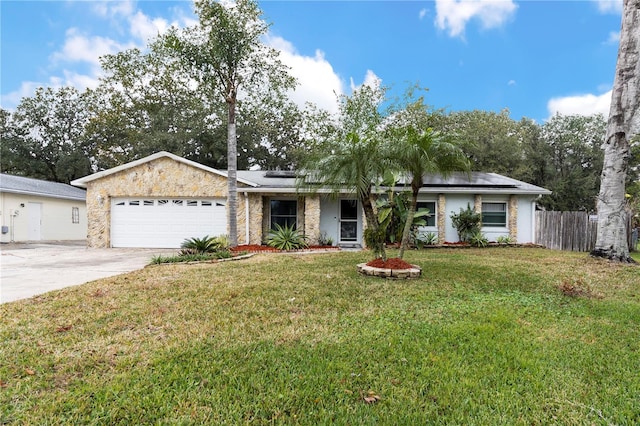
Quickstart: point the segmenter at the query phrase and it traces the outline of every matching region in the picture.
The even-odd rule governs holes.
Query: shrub
[[[377,258],[382,256],[384,252],[385,241],[386,237],[386,230],[381,227],[375,231],[371,228],[365,229],[364,233],[364,237],[365,243],[369,249],[371,249],[375,257]]]
[[[271,229],[267,237],[267,245],[282,250],[295,250],[304,248],[308,246],[305,236],[293,226],[286,225],[283,227],[276,223],[275,229]]]
[[[479,229],[472,234],[468,237],[468,241],[471,246],[476,247],[487,247],[488,243],[488,240],[486,236]]]
[[[423,248],[421,247],[432,245],[436,245],[438,241],[438,235],[432,232],[427,232],[429,233],[424,234],[421,236],[416,237],[415,242],[416,247],[419,248]]]
[[[318,240],[318,244],[322,246],[333,246],[334,242],[333,238],[327,235],[326,231],[322,231],[319,235]]]
[[[471,236],[480,231],[481,221],[482,217],[480,213],[475,212],[468,204],[466,209],[461,208],[459,214],[452,213],[451,217],[453,226],[457,231],[460,241],[468,242]]]
[[[205,254],[215,252],[219,250],[228,248],[228,240],[226,236],[214,237],[209,237],[208,235],[202,238],[192,238],[186,239],[181,245],[182,251],[181,249],[180,255]]]
[[[231,257],[231,252],[226,249],[221,249],[215,252],[203,254],[193,253],[189,254],[183,253],[187,250],[183,250],[178,256],[166,256],[158,255],[152,257],[150,264],[180,263],[186,262],[207,261],[229,258]]]
[[[498,244],[503,245],[513,244],[513,239],[509,236],[499,236],[496,241]]]

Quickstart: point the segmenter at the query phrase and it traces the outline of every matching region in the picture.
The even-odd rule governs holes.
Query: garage
[[[226,233],[226,200],[222,198],[203,199],[157,198],[113,198],[111,205],[111,247],[163,248],[179,248],[183,241],[188,238],[221,235]]]

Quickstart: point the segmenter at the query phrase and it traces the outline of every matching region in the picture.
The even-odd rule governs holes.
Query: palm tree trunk
[[[409,208],[404,226],[402,238],[398,257],[403,260],[404,253],[408,247],[411,230],[413,223],[414,218],[417,207],[418,192],[414,190],[412,193],[412,201]]]
[[[362,197],[361,200],[367,223],[367,227],[369,228],[377,234],[380,228],[378,219],[375,211],[373,205],[372,197],[368,193],[368,195]],[[382,260],[386,262],[387,258],[384,241],[381,243],[380,252]]]
[[[591,255],[621,262],[634,262],[629,253],[626,228],[627,216],[625,209],[625,183],[630,153],[629,140],[640,132],[640,0],[624,0],[621,33],[611,105],[607,128],[607,134],[604,146],[604,161],[601,179],[601,187],[597,202],[598,222],[596,245]]]
[[[228,178],[228,200],[227,198],[228,226],[230,245],[233,247],[238,245],[237,220],[237,141],[235,113],[236,113],[236,104],[235,99],[227,100],[228,106],[228,142],[227,140],[228,156],[227,172]]]

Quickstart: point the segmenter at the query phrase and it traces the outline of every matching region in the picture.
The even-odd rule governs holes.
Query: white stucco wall
[[[44,240],[85,240],[87,236],[87,216],[86,205],[84,201],[63,199],[7,193],[0,193],[0,208],[1,226],[7,226],[7,233],[0,233],[0,241],[4,243],[13,241],[18,242]],[[37,215],[31,210],[36,210],[40,206],[40,217],[39,236],[37,232],[37,226],[29,222],[37,219]],[[79,214],[79,223],[72,223],[72,207],[77,207]],[[11,214],[17,212],[16,217]]]
[[[339,216],[340,212],[340,199],[335,199],[324,195],[320,200],[320,232],[333,239],[334,245],[340,244],[340,240],[339,236],[340,226]],[[358,203],[358,209],[357,242],[348,242],[348,244],[358,244],[363,245],[363,226],[364,216],[359,200]],[[343,197],[343,199],[354,199],[349,197]]]
[[[459,241],[458,235],[456,229],[452,226],[451,215],[459,213],[461,208],[466,209],[468,204],[473,210],[474,204],[474,194],[446,194],[446,211],[445,241],[450,242],[455,242]]]
[[[518,200],[518,243],[535,243],[535,205],[534,203],[537,197],[525,196],[521,196]]]

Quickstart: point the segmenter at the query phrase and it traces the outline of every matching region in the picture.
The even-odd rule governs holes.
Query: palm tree
[[[439,174],[445,177],[455,171],[470,171],[470,163],[462,149],[451,137],[435,131],[431,128],[425,126],[428,116],[421,99],[407,107],[406,114],[400,114],[395,121],[400,123],[394,132],[396,139],[392,156],[398,169],[402,171],[410,181],[412,199],[405,223],[398,257],[402,259],[409,242],[411,228],[417,207],[419,191],[423,184],[423,177],[428,174]]]
[[[354,91],[350,97],[344,96],[340,99],[340,108],[338,122],[330,136],[320,144],[321,148],[311,155],[305,164],[305,168],[313,173],[298,183],[311,188],[314,184],[331,189],[334,195],[346,190],[355,193],[363,208],[367,224],[367,233],[378,237],[382,233],[374,207],[375,201],[375,185],[381,178],[389,164],[387,144],[382,132],[383,117],[378,110],[384,98],[384,89],[378,87],[362,86]],[[384,236],[378,245],[371,247],[386,262],[386,253],[384,247]]]

